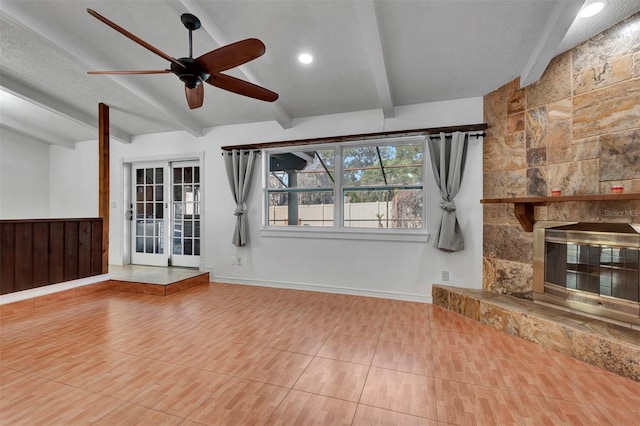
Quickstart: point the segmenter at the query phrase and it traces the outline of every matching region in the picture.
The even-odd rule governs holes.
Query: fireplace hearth
[[[558,306],[585,313],[618,323],[640,326],[640,225],[624,223],[575,223],[537,222],[534,231],[534,279],[533,298],[537,301]]]

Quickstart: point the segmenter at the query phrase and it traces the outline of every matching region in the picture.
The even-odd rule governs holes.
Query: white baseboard
[[[109,274],[103,274],[55,284],[21,291],[7,294],[0,296],[0,305],[21,301],[33,298],[51,294],[66,290],[110,280]]]
[[[432,303],[432,299],[431,295],[424,295],[414,294],[361,289],[345,287],[317,285],[311,284],[289,282],[271,281],[241,278],[218,276],[215,277],[211,276],[210,280],[214,282],[249,285],[254,286],[279,288],[296,290],[311,291],[340,294],[381,298],[415,302],[426,303]]]

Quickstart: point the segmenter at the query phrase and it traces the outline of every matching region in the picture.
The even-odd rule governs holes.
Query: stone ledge
[[[640,331],[553,308],[522,299],[481,290],[456,288],[434,284],[432,288],[433,304],[457,313],[513,335],[538,344],[548,349],[556,351],[630,379],[640,382]]]

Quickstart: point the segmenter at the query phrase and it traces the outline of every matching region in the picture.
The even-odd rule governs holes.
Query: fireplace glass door
[[[555,242],[547,241],[545,245],[545,283],[554,285],[569,289],[636,302],[640,301],[640,268],[639,249],[631,247],[617,247],[569,242]]]

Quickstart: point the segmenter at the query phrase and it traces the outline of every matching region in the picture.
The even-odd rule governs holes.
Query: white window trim
[[[408,136],[395,138],[382,138],[335,143],[264,149],[262,157],[262,225],[260,232],[262,237],[325,239],[415,242],[424,243],[428,242],[430,235],[427,229],[426,205],[427,201],[427,176],[428,168],[426,138],[422,136]],[[352,228],[343,226],[343,209],[341,203],[334,202],[334,227],[276,226],[267,225],[268,215],[268,206],[266,201],[268,196],[269,153],[286,153],[302,149],[335,149],[334,192],[342,190],[342,147],[353,146],[367,146],[385,143],[389,144],[398,142],[423,142],[423,178],[422,185],[424,205],[422,212],[423,228],[418,230],[397,228]]]
[[[295,227],[264,227],[260,229],[261,236],[266,237],[293,238],[336,239],[343,240],[395,241],[412,242],[428,242],[430,234],[424,230],[416,231],[409,231],[393,229],[393,231],[386,232],[373,228],[359,228],[355,229],[330,227]]]

